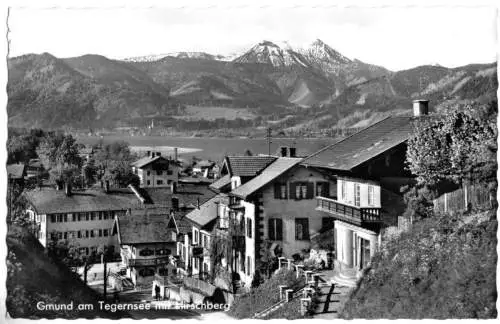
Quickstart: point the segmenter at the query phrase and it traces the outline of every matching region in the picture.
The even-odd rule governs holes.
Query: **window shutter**
[[[290,183],[290,199],[297,199],[296,196],[296,185],[298,184],[294,183]]]
[[[274,219],[269,219],[268,222],[268,236],[270,240],[276,240],[275,230],[275,226]]]
[[[276,240],[281,241],[283,240],[283,226],[282,219],[276,219]]]
[[[307,191],[306,198],[309,199],[313,199],[314,197],[314,183],[312,182],[307,182]]]
[[[324,197],[330,197],[330,186],[329,182],[324,182],[323,185],[322,191],[323,191],[322,193]]]
[[[280,189],[281,185],[282,184],[276,183],[274,185],[274,198],[276,199],[280,199],[281,197],[281,187]]]

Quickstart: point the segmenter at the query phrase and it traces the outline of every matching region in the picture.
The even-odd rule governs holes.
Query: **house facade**
[[[71,192],[71,189],[59,190],[46,187],[25,192],[24,194],[28,202],[27,214],[30,220],[34,224],[36,237],[45,248],[52,242],[66,241],[76,243],[79,247],[81,254],[89,255],[96,251],[102,245],[110,247],[113,251],[118,251],[116,241],[112,238],[111,233],[114,218],[125,215],[127,209],[135,206],[139,203],[132,192],[125,189],[112,189],[107,191],[92,190]]]
[[[163,187],[169,187],[173,183],[178,183],[180,167],[177,161],[175,160],[168,159],[162,156],[160,152],[148,152],[148,155],[133,163],[132,166],[132,172],[138,176],[140,180],[140,186],[144,188]]]
[[[256,177],[240,186],[236,187],[230,192],[231,202],[228,207],[230,214],[240,220],[244,229],[244,252],[240,257],[241,263],[236,270],[246,286],[250,285],[256,271],[260,271],[263,265],[271,259],[276,257],[297,258],[311,247],[311,237],[318,233],[329,224],[329,218],[315,210],[316,202],[315,197],[320,193],[330,198],[330,193],[336,193],[336,182],[317,170],[300,165],[302,158],[279,157]]]
[[[148,207],[137,209],[131,209],[122,217],[115,217],[112,232],[113,236],[116,236],[120,249],[122,264],[126,269],[126,274],[131,280],[135,286],[141,286],[150,285],[157,278],[165,278],[174,274],[175,268],[173,257],[176,251],[176,246],[178,231],[175,220],[175,216],[168,208]]]
[[[389,117],[339,142],[329,146],[303,160],[302,165],[319,169],[337,179],[337,197],[326,197],[320,193],[316,198],[317,202],[316,210],[333,219],[334,225],[331,231],[335,238],[336,251],[335,258],[335,266],[345,278],[354,279],[362,275],[362,271],[368,267],[373,256],[380,247],[385,227],[397,225],[397,217],[403,214],[406,207],[401,192],[402,187],[414,182],[414,178],[405,167],[407,141],[412,134],[414,121],[427,115],[426,101],[416,101],[418,115],[408,117]]]

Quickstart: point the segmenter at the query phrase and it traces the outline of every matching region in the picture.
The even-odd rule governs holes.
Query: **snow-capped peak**
[[[253,47],[244,54],[234,60],[235,62],[242,63],[259,63],[270,64],[276,67],[290,66],[297,64],[303,66],[308,66],[307,60],[300,54],[294,51],[290,45],[286,42],[283,42],[281,47],[270,41],[264,40]]]
[[[303,49],[300,51],[306,58],[315,63],[327,61],[331,63],[342,64],[350,63],[353,61],[348,58],[335,50],[319,39],[314,40],[308,47]]]

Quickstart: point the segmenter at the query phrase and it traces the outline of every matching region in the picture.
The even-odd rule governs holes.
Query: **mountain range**
[[[447,105],[466,102],[495,100],[497,87],[496,64],[476,64],[455,68],[436,66],[422,66],[407,70],[394,72],[382,67],[348,58],[318,39],[305,48],[294,48],[287,43],[279,45],[269,41],[262,41],[235,58],[199,52],[183,52],[115,60],[98,55],[87,55],[71,58],[59,58],[47,53],[25,55],[8,59],[8,106],[9,126],[53,128],[109,128],[134,125],[135,121],[146,118],[156,118],[183,115],[185,106],[245,108],[260,116],[293,114],[297,124],[288,127],[307,125],[314,128],[323,128],[329,125],[358,126],[361,120],[370,122],[384,114],[408,112],[411,107],[410,100],[418,98],[428,98],[437,111]]]

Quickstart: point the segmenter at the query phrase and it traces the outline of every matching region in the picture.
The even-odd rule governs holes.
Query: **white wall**
[[[360,188],[360,207],[381,207],[380,190],[380,186],[378,185],[361,182],[357,182],[353,180],[338,179],[337,186],[337,201],[350,205],[355,206],[355,184],[359,184]],[[369,187],[373,188],[373,195],[374,201],[370,206],[368,203],[368,195]],[[342,196],[342,184],[345,183],[346,193],[344,199]]]

